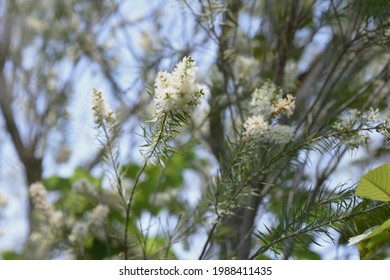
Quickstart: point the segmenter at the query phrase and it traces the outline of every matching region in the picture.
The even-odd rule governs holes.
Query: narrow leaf
[[[367,230],[362,234],[351,238],[349,239],[348,246],[350,246],[360,242],[367,239],[372,238],[382,233],[382,232],[390,230],[390,219],[389,219],[379,226],[375,226]]]

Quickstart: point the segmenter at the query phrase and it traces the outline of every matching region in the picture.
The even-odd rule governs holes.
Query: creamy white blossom
[[[282,90],[269,80],[264,83],[262,87],[257,89],[253,92],[252,97],[250,104],[253,114],[262,115],[266,119],[270,118],[272,111],[272,104],[276,101],[282,98]]]
[[[292,128],[286,125],[283,125],[277,124],[275,125],[270,127],[268,137],[268,141],[280,144],[285,144],[291,141],[294,135]]]
[[[341,139],[346,146],[353,147],[358,147],[367,144],[369,140],[369,136],[365,134],[360,132],[355,132],[357,133],[353,133],[345,135],[345,137],[341,137]]]
[[[105,224],[105,220],[107,219],[109,213],[109,209],[108,206],[101,204],[99,204],[94,208],[88,218],[88,223],[90,226],[97,227],[101,227]]]
[[[389,149],[390,149],[390,112],[388,113],[387,114],[385,120],[382,126],[379,130],[379,131],[384,137],[384,148]]]
[[[92,109],[94,117],[94,120],[98,127],[99,127],[103,126],[105,122],[111,126],[115,123],[116,117],[114,113],[109,107],[105,101],[102,95],[102,91],[97,89],[93,89],[92,94]]]
[[[65,221],[63,212],[55,210],[53,206],[48,202],[47,195],[47,190],[41,182],[36,182],[30,186],[29,192],[32,199],[39,223],[39,226],[32,233],[27,243],[27,247],[32,246],[33,249],[29,250],[35,252],[28,258],[43,259],[50,255],[50,251],[55,245],[62,234]]]
[[[288,90],[292,90],[296,88],[297,79],[298,65],[295,61],[289,60],[291,61],[288,61],[285,67],[284,76],[284,88]]]
[[[36,182],[31,185],[30,188],[29,192],[34,204],[35,208],[44,212],[47,212],[51,207],[47,199],[47,193],[46,189],[42,183],[40,182]]]
[[[248,118],[244,125],[244,130],[245,128],[244,135],[245,135],[260,141],[272,143],[283,144],[290,142],[294,134],[292,128],[286,125],[281,125],[277,124],[273,125],[269,125],[261,116],[253,116]]]
[[[379,113],[379,109],[376,109],[370,108],[369,111],[364,113],[363,115],[363,119],[366,123],[366,125],[375,125],[378,121],[380,117]]]
[[[27,250],[26,254],[29,259],[33,259],[40,260],[47,259],[49,255],[50,256],[54,241],[55,238],[51,232],[49,227],[45,226],[46,227],[41,228],[37,231],[32,232],[30,236],[26,245],[27,248],[32,246],[33,250]]]
[[[250,57],[239,55],[235,60],[233,66],[233,74],[236,80],[239,82],[255,81],[258,79],[261,67],[259,60],[255,59],[254,57]]]
[[[41,182],[36,182],[31,185],[29,192],[33,202],[35,209],[39,212],[40,217],[51,230],[54,231],[58,229],[63,225],[64,218],[62,212],[55,210],[53,206],[48,202],[47,195],[47,190]]]
[[[333,128],[337,131],[342,131],[351,130],[355,128],[355,127],[358,123],[361,116],[361,112],[359,110],[355,109],[348,109],[340,116],[333,126]]]
[[[277,101],[276,103],[272,105],[272,113],[276,115],[279,114],[284,114],[288,117],[289,117],[293,114],[295,107],[295,99],[292,95],[288,94],[286,98],[282,98]]]
[[[87,221],[89,228],[94,236],[100,240],[105,240],[107,237],[104,226],[108,217],[109,211],[109,207],[105,205],[101,204],[98,204],[93,210],[90,214]]]
[[[294,134],[291,127],[284,125],[277,124],[276,116],[282,114],[283,114],[289,117],[293,114],[295,107],[295,98],[289,94],[284,99],[281,88],[278,87],[270,81],[267,81],[261,88],[257,89],[253,92],[251,101],[250,102],[250,107],[252,115],[248,117],[244,123],[244,136],[263,142],[282,144],[287,143],[292,140]]]
[[[165,71],[158,73],[155,82],[155,92],[154,99],[157,115],[159,115],[170,112],[174,113],[179,112],[185,112],[190,113],[200,102],[204,94],[203,90],[197,82],[197,68],[194,60],[190,57],[184,57],[176,66],[173,72],[169,73]]]
[[[334,123],[333,127],[337,133],[335,137],[342,141],[346,146],[354,148],[367,144],[370,139],[368,132],[375,130],[380,133],[384,136],[385,148],[386,148],[390,138],[386,118],[381,116],[378,109],[370,108],[367,112],[363,112],[356,109],[349,109],[342,113],[338,120]]]
[[[245,121],[244,126],[245,132],[244,130],[244,135],[246,135],[252,137],[262,137],[262,136],[267,134],[269,129],[269,125],[268,124],[261,115],[255,115],[250,117]]]
[[[86,222],[82,221],[77,221],[74,225],[70,234],[68,237],[72,245],[83,245],[85,242],[88,236],[89,230],[88,225]]]

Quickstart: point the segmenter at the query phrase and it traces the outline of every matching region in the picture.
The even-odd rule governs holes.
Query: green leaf
[[[23,254],[19,253],[15,251],[5,251],[0,253],[0,259],[5,260],[23,260],[24,258]]]
[[[339,241],[340,244],[347,244],[350,237],[364,232],[373,227],[381,224],[388,220],[390,216],[390,204],[378,204],[382,202],[378,202],[365,199],[357,205],[352,209],[351,214],[355,218],[345,221]],[[371,208],[371,210],[366,212],[366,211]],[[383,205],[379,207],[379,205]]]
[[[390,219],[389,219],[379,226],[375,226],[365,231],[363,234],[351,238],[350,237],[348,246],[350,246],[367,239],[375,237],[380,234],[384,233],[384,232],[388,234],[388,231],[390,231]],[[373,244],[369,245],[372,246],[372,245]]]
[[[362,177],[360,182],[356,190],[356,195],[362,197],[374,200],[383,201],[390,201],[390,164],[387,163],[367,173]]]
[[[379,226],[375,226],[368,229],[362,234],[352,237],[349,239],[348,246],[351,246],[360,242],[366,239],[371,237],[373,233],[378,227]]]
[[[359,253],[362,259],[366,259],[370,257],[380,248],[386,243],[390,241],[390,219],[389,219],[379,226],[375,226],[367,230],[363,234],[350,238],[349,241],[348,246],[358,244]]]

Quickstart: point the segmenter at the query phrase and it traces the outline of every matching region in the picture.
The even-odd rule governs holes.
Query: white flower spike
[[[184,112],[189,113],[199,104],[204,94],[202,89],[197,82],[197,68],[194,60],[190,57],[184,57],[176,66],[173,72],[169,73],[164,71],[158,73],[155,83],[155,93],[154,100],[156,107],[156,112],[158,116],[169,112],[174,113]]]

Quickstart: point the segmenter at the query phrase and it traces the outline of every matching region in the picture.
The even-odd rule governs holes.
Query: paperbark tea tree
[[[25,188],[19,194],[29,194],[25,217],[29,217],[25,244],[2,254],[2,258],[15,259],[71,258],[76,259],[318,259],[326,257],[321,250],[326,246],[327,258],[349,259],[356,258],[387,259],[389,255],[387,233],[390,208],[386,199],[386,167],[389,143],[389,17],[387,1],[319,1],[315,0],[247,1],[238,0],[198,1],[148,1],[148,6],[136,7],[135,1],[100,0],[96,1],[19,1],[5,1],[0,13],[0,126],[0,174],[9,205],[15,201],[9,189]],[[86,105],[92,96],[91,111]],[[2,206],[0,219],[6,218]]]

